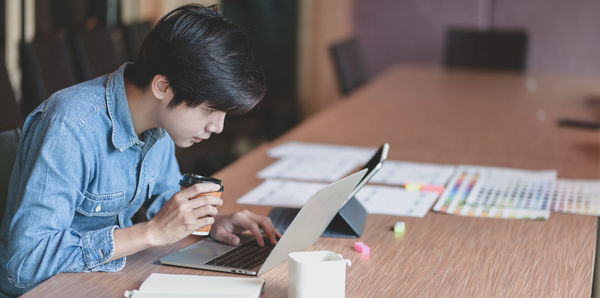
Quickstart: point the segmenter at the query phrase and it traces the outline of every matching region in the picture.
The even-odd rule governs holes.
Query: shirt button
[[[95,207],[95,212],[100,212],[102,208],[101,209],[101,205],[97,205],[96,209]]]

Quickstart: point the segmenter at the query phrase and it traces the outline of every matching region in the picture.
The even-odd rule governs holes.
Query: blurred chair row
[[[21,119],[22,119],[19,107],[16,101],[15,94],[10,83],[7,71],[5,65],[2,63],[0,63],[0,94],[3,94],[0,98],[0,107],[2,107],[0,110],[0,132],[12,129],[15,129],[21,126]]]
[[[3,217],[7,196],[10,177],[16,154],[19,136],[19,128],[21,125],[21,115],[15,98],[15,94],[11,86],[5,66],[1,63],[0,68],[0,91],[2,95],[0,98],[0,105],[3,109],[0,109],[0,221]]]
[[[31,42],[21,44],[22,98],[19,105],[17,105],[4,68],[2,76],[2,86],[5,96],[2,101],[2,115],[0,125],[11,127],[19,127],[30,112],[53,93],[59,90],[78,83],[113,71],[126,61],[133,61],[146,35],[151,29],[151,23],[140,23],[109,30],[102,28],[91,30],[73,29],[63,30],[50,34],[40,34]],[[289,111],[281,112],[277,98],[266,98],[258,107],[243,117],[227,117],[224,132],[199,145],[186,149],[177,149],[176,153],[182,172],[191,172],[207,175],[211,175],[259,144],[280,134],[283,128],[291,126],[282,114],[289,115]]]
[[[110,31],[105,29],[89,30],[76,30],[49,35],[38,36],[31,42],[21,44],[22,101],[18,104],[4,63],[0,63],[0,126],[0,219],[3,218],[11,172],[16,156],[19,139],[20,129],[27,114],[53,93],[58,90],[88,79],[114,71],[118,66],[126,60],[132,60],[144,37],[151,27],[151,23],[141,23]],[[122,54],[119,54],[119,39],[114,39],[117,32],[121,38],[123,45],[120,49]]]
[[[516,30],[482,30],[463,28],[450,28],[446,33],[443,57],[444,65],[448,67],[516,71],[521,72],[525,70],[528,39],[527,32]],[[351,38],[332,45],[330,51],[336,71],[342,94],[347,95],[370,79],[371,74],[368,73],[360,46],[355,38]]]
[[[38,36],[31,42],[21,44],[22,99],[19,105],[17,102],[4,64],[0,65],[0,91],[3,95],[0,100],[0,220],[4,212],[10,175],[16,154],[20,130],[27,115],[54,92],[83,81],[114,71],[124,61],[133,61],[144,38],[151,28],[151,23],[141,23],[115,30],[98,29],[90,31],[82,30],[62,31],[55,34]],[[176,154],[182,172],[190,172],[211,175],[266,139],[264,132],[264,119],[260,116],[266,112],[253,110],[243,119],[236,117],[226,120],[227,129],[223,134],[215,136],[198,146],[183,150],[178,148]]]
[[[54,92],[77,83],[114,71],[121,64],[128,60],[132,61],[135,57],[140,46],[140,42],[151,28],[151,23],[141,23],[121,27],[110,31],[104,28],[92,30],[75,29],[71,30],[63,30],[55,33],[38,36],[31,42],[22,44],[21,48],[22,84],[22,97],[21,106],[24,117]]]

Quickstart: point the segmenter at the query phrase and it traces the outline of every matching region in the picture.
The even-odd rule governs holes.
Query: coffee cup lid
[[[217,184],[222,186],[222,181],[219,179],[211,177],[198,175],[196,174],[184,174],[179,183],[182,186],[188,187],[194,184],[199,183],[212,183]]]

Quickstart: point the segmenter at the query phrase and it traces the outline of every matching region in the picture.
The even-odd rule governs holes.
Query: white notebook
[[[152,273],[142,284],[139,290],[127,291],[124,294],[125,297],[136,298],[151,298],[166,297],[181,298],[202,297],[231,298],[235,297],[254,298],[260,297],[261,292],[264,284],[264,280],[258,277],[248,278],[220,276],[177,275],[168,274]]]

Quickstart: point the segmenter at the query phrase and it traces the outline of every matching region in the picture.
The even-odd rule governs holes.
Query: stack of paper
[[[437,193],[428,192],[408,191],[402,188],[381,186],[365,186],[356,194],[356,198],[363,204],[368,213],[375,214],[381,214],[403,216],[424,217],[440,195]]]
[[[322,183],[314,183],[295,181],[280,180],[268,179],[237,200],[238,204],[261,205],[280,207],[298,208],[302,207],[315,192],[326,185]]]
[[[175,298],[182,297],[235,297],[256,298],[260,297],[264,283],[263,279],[258,277],[250,278],[246,278],[222,276],[179,275],[152,273],[142,284],[139,290],[127,291],[124,293],[124,297],[139,298],[171,297]]]
[[[356,195],[356,197],[369,213],[405,216],[424,217],[438,197],[438,193],[407,191],[401,188],[396,187],[374,186],[364,186]],[[315,192],[327,184],[296,181],[290,181],[269,179],[264,182],[237,200],[239,204],[262,205],[279,207],[298,208],[302,207]]]
[[[452,176],[456,168],[455,166],[426,163],[422,163],[388,160],[381,169],[371,180],[372,183],[395,185],[403,185],[409,183],[419,183],[423,184],[444,186]]]
[[[292,157],[308,157],[331,158],[360,161],[364,163],[375,153],[376,148],[349,146],[327,144],[304,142],[292,141],[272,148],[268,151],[268,155],[273,158]]]
[[[237,200],[241,204],[264,205],[270,206],[299,208],[309,199],[312,194],[326,185],[318,182],[333,182],[355,171],[365,164],[375,152],[374,148],[348,146],[300,142],[289,142],[273,148],[268,152],[270,157],[281,158],[259,172],[258,177],[267,180]],[[357,193],[356,197],[363,205],[368,213],[372,213],[421,217],[425,215],[438,197],[439,193],[432,192],[410,191],[403,189],[407,183],[427,185],[445,185],[454,171],[454,166],[387,160],[371,180],[374,183],[391,185],[395,187],[367,185]]]
[[[269,156],[280,159],[259,172],[257,177],[265,179],[269,178],[332,182],[337,180],[357,169],[365,163],[376,150],[371,148],[335,145],[301,142],[288,142],[269,150]],[[369,181],[376,184],[403,185],[409,183],[416,183],[442,186],[446,184],[454,172],[456,166],[390,160],[386,160],[378,173]]]
[[[337,158],[304,157],[287,157],[279,160],[265,168],[258,173],[258,177],[264,179],[269,178],[286,179],[333,182],[343,177],[363,164],[363,162],[357,160]]]

